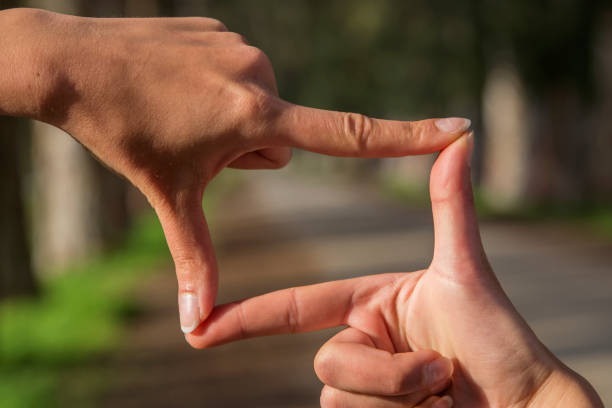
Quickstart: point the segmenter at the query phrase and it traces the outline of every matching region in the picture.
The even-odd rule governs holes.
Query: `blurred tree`
[[[26,230],[25,213],[23,195],[22,175],[23,167],[19,160],[24,157],[24,140],[27,136],[28,130],[27,123],[22,119],[4,117],[0,116],[0,177],[2,181],[2,187],[0,191],[0,299],[12,296],[36,294],[37,285],[30,260],[28,237]]]
[[[84,259],[100,249],[101,241],[101,233],[97,216],[101,206],[101,197],[95,183],[95,170],[93,161],[83,147],[60,129],[40,122],[33,122],[32,165],[34,187],[33,218],[33,252],[36,269],[42,272],[61,271],[73,263]]]
[[[590,179],[589,190],[598,200],[604,203],[612,203],[612,159],[612,120],[609,115],[612,111],[612,6],[609,5],[599,16],[597,23],[596,40],[594,45],[595,55],[594,67],[595,71],[596,95],[598,104],[592,119],[594,127],[587,165],[589,173],[593,175]]]
[[[566,0],[561,2],[523,0],[512,2],[499,2],[488,0],[483,3],[486,26],[487,69],[491,68],[500,52],[510,52],[516,59],[520,80],[525,82],[529,103],[529,138],[528,161],[525,166],[529,175],[527,192],[522,200],[537,202],[549,202],[553,201],[578,203],[593,200],[596,195],[590,188],[596,176],[589,165],[589,153],[596,144],[592,116],[597,107],[593,46],[596,34],[597,21],[605,3],[598,1]],[[490,170],[503,172],[502,167]],[[612,154],[608,146],[608,154]]]
[[[34,122],[32,140],[32,166],[34,191],[33,216],[33,253],[36,269],[42,272],[65,270],[66,266],[83,259],[98,251],[101,245],[101,234],[98,213],[99,215],[101,198],[96,186],[94,161],[81,145],[60,129],[41,122]],[[35,7],[68,14],[79,14],[80,6],[78,0],[27,0],[27,6]]]
[[[25,120],[0,116],[0,178],[2,186],[0,190],[0,299],[12,296],[31,295],[36,293],[38,287],[33,270],[31,261],[26,219],[26,208],[24,204],[23,185],[23,165],[20,160],[27,156],[24,151],[27,146],[25,142],[29,137],[29,129]],[[12,8],[17,6],[17,2],[10,0],[0,0],[0,9]]]
[[[343,0],[332,2],[320,0],[251,1],[247,0],[112,0],[105,2],[91,2],[83,0],[31,0],[29,4],[57,10],[96,16],[204,15],[221,19],[232,30],[244,34],[250,42],[267,52],[275,68],[280,94],[290,101],[316,107],[358,111],[375,116],[409,119],[436,116],[458,115],[470,117],[478,134],[483,135],[482,117],[493,94],[498,102],[495,117],[502,120],[483,129],[490,134],[478,137],[475,167],[478,179],[504,181],[519,203],[525,200],[561,200],[587,201],[599,197],[612,201],[612,182],[607,157],[612,154],[609,114],[612,95],[609,63],[611,52],[609,6],[602,0],[522,0],[502,2],[491,0],[468,0],[461,2],[446,0]],[[92,230],[72,235],[83,239],[88,235],[103,243],[120,235],[130,218],[125,206],[126,184],[88,158],[81,175],[88,174],[94,187],[86,196],[92,202],[74,214],[82,214],[79,222]],[[405,159],[411,165],[386,166],[423,175],[430,162]],[[511,77],[500,75],[500,61],[510,61]],[[512,154],[506,149],[504,139],[514,139]],[[373,162],[350,162],[350,167],[371,166]],[[510,126],[504,125],[504,113],[515,118]],[[101,210],[98,197],[112,197]],[[61,144],[60,137],[54,136],[48,144]],[[508,172],[518,167],[523,169],[510,177]],[[504,166],[498,158],[510,156]],[[512,83],[519,84],[518,88],[503,86]],[[480,177],[481,162],[485,163]]]
[[[36,121],[33,128],[33,176],[35,192],[34,213],[34,243],[33,250],[36,267],[42,271],[62,271],[69,265],[86,258],[119,241],[129,225],[130,217],[127,205],[128,183],[95,160],[84,148],[63,131]],[[125,0],[112,0],[105,2],[89,2],[78,0],[28,0],[27,5],[64,13],[106,17],[124,15]]]
[[[250,2],[246,0],[227,0],[223,1],[209,1],[210,14],[224,21],[230,29],[243,33],[252,44],[261,48],[268,54],[274,66],[281,96],[295,103],[329,109],[361,112],[374,116],[401,119],[415,119],[434,116],[461,115],[472,117],[477,126],[480,91],[478,39],[470,8],[456,2],[416,0],[409,2],[397,0],[348,0],[332,2],[317,0],[309,1],[299,0]],[[370,161],[351,161],[333,159],[334,166],[350,163],[354,167],[366,166],[371,174],[376,174]]]
[[[528,101],[523,84],[516,71],[516,67],[511,60],[499,61],[497,66],[489,71],[483,93],[483,123],[487,138],[486,153],[483,158],[482,188],[488,202],[497,209],[507,211],[515,209],[520,206],[527,192],[529,177],[527,170],[530,159]]]

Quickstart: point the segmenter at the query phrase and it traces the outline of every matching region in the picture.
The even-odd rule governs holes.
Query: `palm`
[[[502,407],[527,406],[529,399],[545,379],[547,370],[535,362],[534,346],[543,348],[512,306],[503,292],[487,262],[480,240],[465,161],[468,149],[467,143],[457,142],[441,153],[432,171],[431,191],[436,241],[432,264],[426,271],[378,275],[280,291],[215,308],[210,318],[187,338],[194,347],[204,347],[248,337],[290,332],[307,331],[342,325],[350,326],[329,342],[360,343],[362,353],[372,350],[383,350],[388,354],[417,352],[423,350],[434,350],[453,360],[455,369],[450,393],[459,407],[498,406]],[[374,366],[364,364],[363,375]]]
[[[527,350],[533,350],[533,347],[525,347],[526,342],[537,343],[537,339],[523,322],[499,287],[492,273],[483,277],[489,279],[458,281],[447,276],[434,265],[425,272],[414,286],[412,294],[404,305],[399,305],[397,309],[407,311],[401,318],[406,335],[408,350],[433,349],[456,362],[451,393],[458,407],[499,406],[504,407],[527,406],[527,402],[547,374],[540,366],[533,355],[525,355]],[[453,276],[474,275],[464,270],[468,274],[454,273]],[[478,277],[483,278],[482,272]]]

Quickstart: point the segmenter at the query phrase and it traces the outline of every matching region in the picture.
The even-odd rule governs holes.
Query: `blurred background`
[[[324,1],[320,0],[119,0],[97,1],[71,0],[0,1],[0,8],[37,7],[60,12],[94,17],[205,16],[217,18],[264,51],[273,63],[281,97],[299,104],[402,120],[455,116],[471,117],[476,136],[473,174],[485,246],[506,291],[543,341],[560,357],[594,384],[607,404],[612,404],[612,129],[612,6],[606,1],[379,0]],[[97,162],[64,132],[44,124],[1,116],[0,120],[0,407],[105,406],[316,407],[321,386],[311,367],[316,350],[334,331],[251,340],[206,351],[190,350],[179,331],[173,270],[159,225],[141,194]],[[220,302],[285,287],[382,272],[410,271],[428,266],[433,240],[427,194],[427,179],[433,156],[378,160],[335,159],[297,151],[291,164],[281,172],[224,172],[206,193],[205,206],[211,221],[221,271]]]

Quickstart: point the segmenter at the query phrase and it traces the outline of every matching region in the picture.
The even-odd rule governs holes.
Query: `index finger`
[[[204,348],[253,337],[289,333],[295,333],[319,330],[347,324],[352,311],[362,303],[355,300],[355,293],[370,293],[380,287],[396,279],[404,274],[386,274],[380,275],[349,279],[281,290],[244,300],[215,307],[207,320],[186,337],[193,347]]]
[[[405,352],[399,352],[376,348],[369,336],[353,328],[346,328],[322,346],[315,358],[315,372],[323,383],[335,389],[351,393],[382,396],[408,396],[403,402],[411,402],[411,406],[431,395],[440,392],[447,386],[452,374],[452,362],[433,350],[420,350]]]
[[[459,137],[471,124],[470,120],[462,118],[431,119],[412,122],[376,119],[356,113],[330,111],[287,104],[275,118],[270,135],[274,140],[269,141],[276,145],[290,146],[319,153],[337,156],[372,158],[379,157],[394,157],[432,153],[441,150]]]

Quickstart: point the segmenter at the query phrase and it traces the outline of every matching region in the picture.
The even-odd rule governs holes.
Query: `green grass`
[[[430,205],[429,191],[427,185],[408,184],[399,178],[391,177],[386,177],[381,180],[381,188],[383,194],[393,199],[416,206],[423,207]]]
[[[526,202],[510,210],[500,210],[491,205],[479,190],[475,188],[475,205],[480,218],[485,219],[525,222],[555,222],[575,225],[603,238],[612,239],[612,208],[602,203],[592,202],[557,202],[553,201],[537,203]]]
[[[107,255],[73,267],[55,278],[42,282],[41,294],[39,298],[11,300],[0,305],[1,334],[0,349],[1,362],[0,371],[0,399],[3,407],[23,407],[54,406],[58,398],[57,394],[63,372],[85,361],[101,357],[116,347],[123,333],[122,328],[126,319],[138,312],[138,305],[130,300],[129,293],[141,279],[168,262],[169,256],[159,223],[153,214],[147,214],[136,221],[134,226],[121,249]]]
[[[72,267],[41,283],[41,296],[35,298],[10,300],[0,304],[0,407],[5,408],[17,408],[65,406],[67,399],[73,401],[78,395],[79,401],[78,406],[90,406],[100,380],[90,373],[85,375],[78,370],[81,366],[94,365],[96,360],[108,355],[118,346],[125,332],[126,322],[139,313],[139,306],[130,296],[142,279],[163,268],[170,269],[170,256],[157,217],[151,212],[136,220],[120,249]],[[205,208],[209,217],[221,195],[237,186],[238,179],[235,173],[226,172],[220,180],[215,180],[207,189]],[[70,372],[71,389],[67,390],[61,383]]]
[[[586,222],[590,225],[592,229],[609,238],[612,239],[612,209],[608,208],[601,208],[603,209],[596,210],[590,213],[586,218]]]

